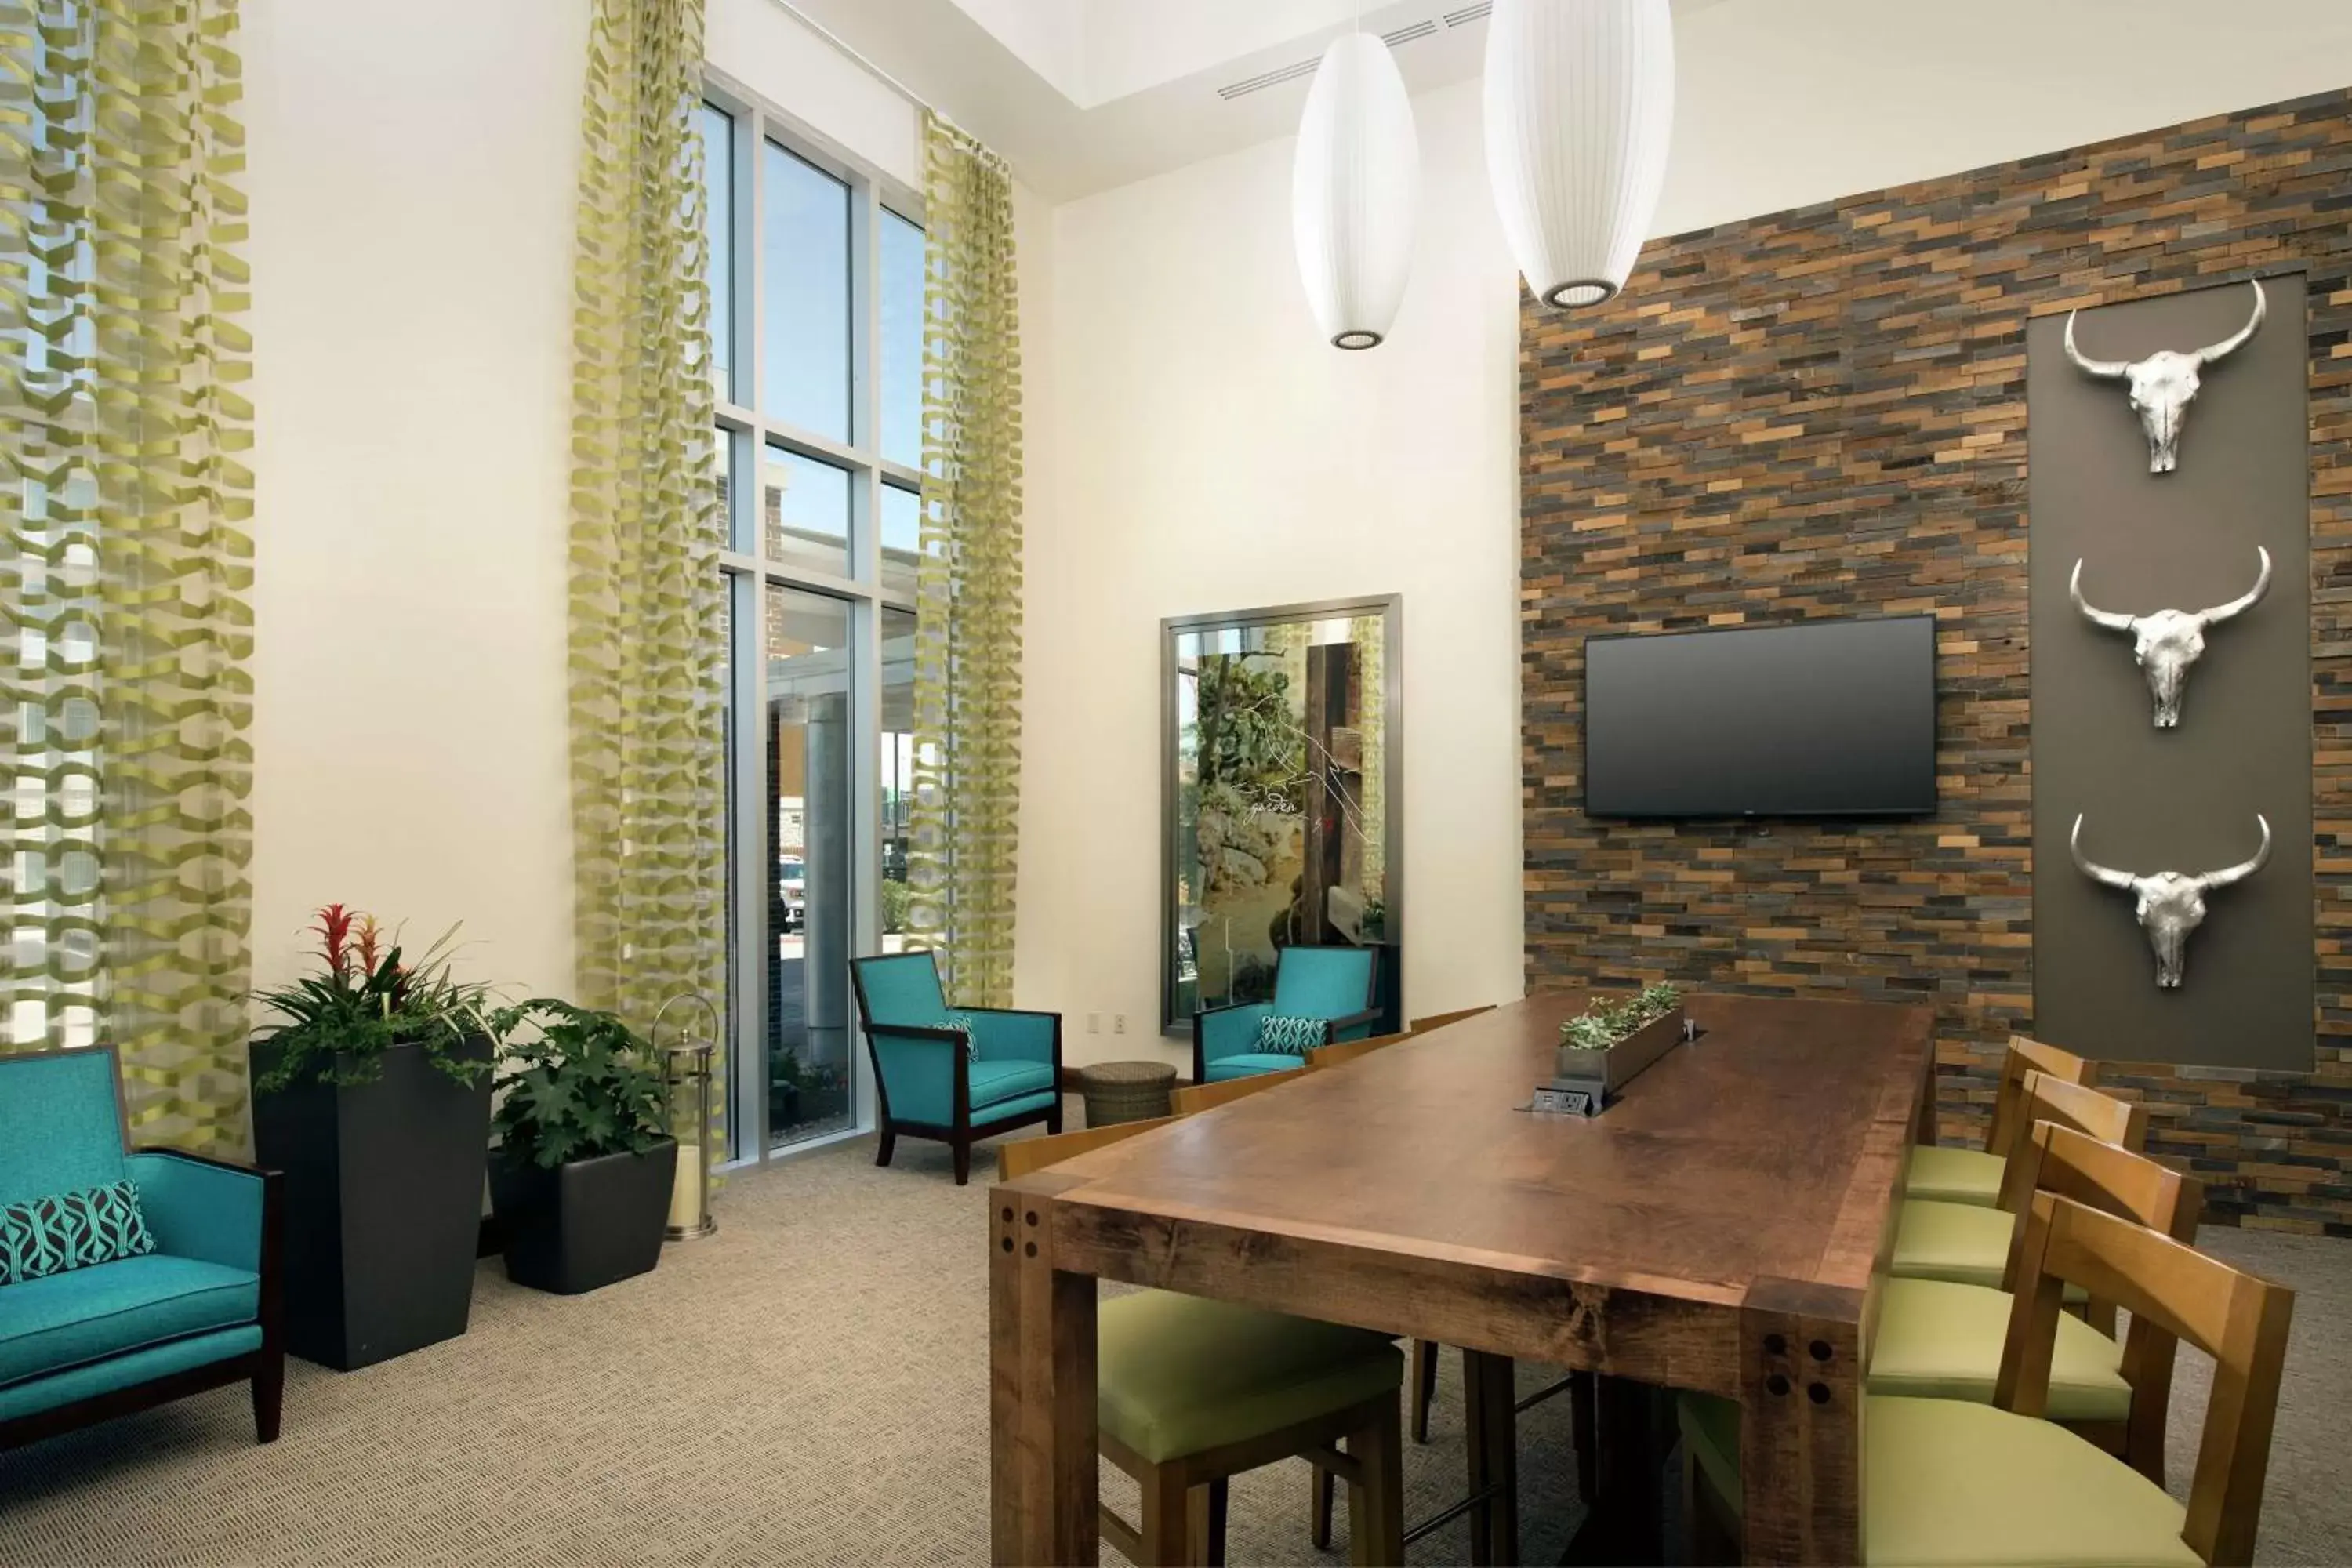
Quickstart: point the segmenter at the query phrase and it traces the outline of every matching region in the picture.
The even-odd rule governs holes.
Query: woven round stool
[[[1079,1068],[1078,1073],[1089,1129],[1137,1121],[1165,1117],[1171,1114],[1171,1097],[1176,1076],[1175,1067],[1165,1062],[1136,1060],[1102,1063]]]

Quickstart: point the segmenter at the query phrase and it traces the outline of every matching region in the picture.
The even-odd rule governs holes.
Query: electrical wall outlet
[[[1100,1030],[1100,1015],[1097,1013],[1088,1013],[1087,1019],[1087,1031],[1090,1034],[1098,1034]]]
[[[1114,1033],[1120,1035],[1127,1034],[1127,1018],[1124,1014],[1115,1016],[1114,1023]]]

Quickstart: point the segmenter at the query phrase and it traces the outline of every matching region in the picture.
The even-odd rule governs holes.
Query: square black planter
[[[644,1153],[619,1152],[547,1168],[509,1160],[501,1149],[490,1160],[491,1185],[496,1221],[504,1237],[507,1275],[517,1283],[560,1294],[583,1293],[651,1270],[659,1259],[677,1160],[677,1143],[668,1139]]]
[[[401,1046],[385,1052],[377,1079],[346,1087],[310,1082],[253,1097],[257,1159],[286,1173],[285,1328],[289,1351],[339,1370],[355,1370],[464,1333],[468,1323],[490,1110],[490,1074],[470,1086],[459,1084],[438,1068],[420,1046]],[[278,1052],[268,1042],[256,1042],[251,1059],[257,1079],[275,1066]],[[476,1036],[464,1049],[487,1064],[491,1043]]]

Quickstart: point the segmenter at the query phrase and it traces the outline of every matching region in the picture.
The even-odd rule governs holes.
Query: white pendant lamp
[[[1668,0],[1494,0],[1483,77],[1485,132],[1490,180],[1507,239],[1531,291],[1547,305],[1572,310],[1605,303],[1623,288],[1654,215],[1664,176],[1674,110],[1674,45]]]
[[[1411,267],[1419,173],[1417,140],[1406,89],[1386,45],[1375,36],[1355,31],[1335,40],[1322,57],[1303,112],[1294,167],[1294,235],[1301,273],[1312,311],[1328,342],[1343,350],[1370,349],[1384,341],[1402,300]]]

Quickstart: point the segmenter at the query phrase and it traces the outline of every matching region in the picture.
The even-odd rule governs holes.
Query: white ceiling
[[[1072,199],[1295,132],[1315,60],[1329,39],[1352,25],[1391,37],[1397,64],[1412,93],[1470,79],[1480,69],[1486,27],[1476,0],[1423,0],[1360,5],[1353,0],[779,0],[845,43],[1005,155],[1024,181],[1052,200]],[[1255,90],[1220,95],[1255,78],[1293,69],[1297,73]],[[1676,15],[1687,15],[1722,0],[1672,0]]]

